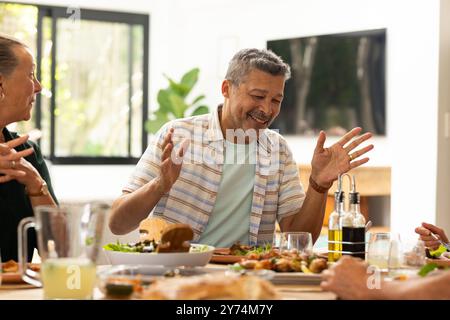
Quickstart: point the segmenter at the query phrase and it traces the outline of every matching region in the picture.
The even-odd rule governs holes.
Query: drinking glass
[[[275,231],[273,237],[272,247],[275,248],[280,248],[281,246],[281,241],[282,233],[280,232]]]
[[[369,265],[375,266],[379,268],[383,272],[388,272],[388,264],[390,247],[392,236],[390,233],[375,233],[371,235],[368,247],[367,257],[367,261]]]
[[[102,203],[92,203],[90,204],[68,205],[59,207],[51,206],[39,206],[35,208],[35,216],[23,219],[19,225],[19,263],[23,280],[36,286],[43,286],[45,299],[91,299],[96,280],[96,262],[100,248],[105,217],[109,206]],[[27,232],[29,228],[35,228],[37,235],[39,253],[42,261],[40,274],[27,268]]]
[[[307,232],[283,232],[281,235],[281,243],[280,247],[281,251],[296,251],[300,253],[305,253],[309,255],[312,254],[312,250],[313,246],[311,233]]]

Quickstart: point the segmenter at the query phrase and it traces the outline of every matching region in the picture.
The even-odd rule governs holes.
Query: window
[[[149,17],[145,15],[69,8],[0,3],[0,28],[31,45],[36,44],[35,48],[37,64],[37,75],[44,89],[37,99],[33,117],[35,126],[42,130],[41,147],[45,156],[57,164],[117,164],[136,163],[148,143],[144,125],[147,118],[148,92],[148,57]],[[19,124],[18,130],[25,132],[31,129],[32,123]]]

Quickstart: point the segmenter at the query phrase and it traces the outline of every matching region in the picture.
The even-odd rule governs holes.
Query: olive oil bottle
[[[339,190],[340,189],[338,186],[338,191],[335,192],[335,204],[334,211],[330,214],[328,224],[328,262],[335,262],[341,257],[342,247],[342,237],[341,218],[344,211],[344,198],[345,196],[343,191]]]

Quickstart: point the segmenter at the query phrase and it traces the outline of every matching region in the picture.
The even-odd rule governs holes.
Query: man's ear
[[[230,94],[231,87],[232,85],[230,81],[228,80],[223,80],[221,88],[222,92],[222,94],[225,98],[229,98]]]

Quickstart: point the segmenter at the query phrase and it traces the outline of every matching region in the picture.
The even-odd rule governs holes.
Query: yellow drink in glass
[[[369,265],[375,266],[382,270],[383,271],[387,271],[388,269],[388,257],[385,255],[373,255],[369,257],[367,261]]]
[[[88,259],[84,258],[51,258],[44,261],[41,268],[41,274],[45,299],[92,299],[93,291],[96,281],[96,265]]]

